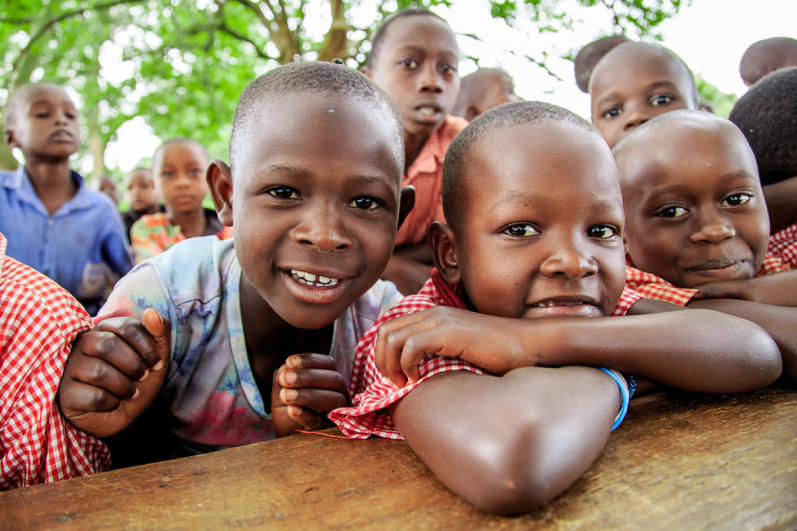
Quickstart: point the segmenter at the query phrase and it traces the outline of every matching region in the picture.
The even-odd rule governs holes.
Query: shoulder
[[[45,334],[52,334],[54,327],[61,331],[61,337],[49,337],[48,341],[57,340],[71,342],[78,333],[91,328],[91,322],[88,315],[83,308],[68,292],[46,276],[9,257],[0,257],[2,261],[2,270],[0,280],[0,319],[18,330],[26,329],[31,335],[27,340],[45,340]]]
[[[164,285],[169,286],[176,304],[186,300],[207,300],[221,295],[224,290],[224,278],[235,258],[234,239],[220,240],[214,236],[207,236],[188,239],[175,245],[166,251],[142,263],[153,267]]]

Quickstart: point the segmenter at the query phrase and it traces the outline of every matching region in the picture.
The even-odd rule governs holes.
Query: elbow
[[[761,328],[753,323],[749,323],[749,328],[741,332],[744,336],[743,348],[736,364],[739,376],[736,380],[735,388],[718,390],[720,392],[745,392],[763,388],[773,383],[780,377],[783,370],[783,363],[780,350],[774,339]]]

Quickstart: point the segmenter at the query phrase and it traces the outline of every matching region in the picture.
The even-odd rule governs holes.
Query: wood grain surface
[[[797,530],[797,389],[773,388],[749,394],[711,397],[668,392],[635,399],[625,423],[612,435],[604,452],[587,473],[561,496],[534,512],[516,517],[495,517],[478,510],[446,489],[404,442],[380,440],[352,441],[306,434],[205,455],[136,467],[57,483],[0,493],[0,527],[11,530],[188,529],[454,529],[458,531],[488,529],[593,530]]]

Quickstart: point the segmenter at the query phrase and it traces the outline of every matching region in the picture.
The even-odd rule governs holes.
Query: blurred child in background
[[[159,195],[150,169],[139,167],[131,171],[125,178],[125,194],[131,209],[121,215],[130,237],[133,224],[144,215],[160,213],[166,212],[165,207],[159,203]]]

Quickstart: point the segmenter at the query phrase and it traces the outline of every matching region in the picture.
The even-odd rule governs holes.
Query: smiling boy
[[[782,353],[785,372],[793,378],[797,377],[797,307],[797,278],[795,245],[779,257],[767,255],[769,222],[754,155],[743,134],[733,123],[710,114],[696,111],[678,111],[655,118],[618,144],[613,150],[621,179],[627,223],[625,239],[629,265],[627,279],[629,285],[649,297],[693,308],[707,308],[746,318],[760,325],[776,340]]]
[[[697,109],[699,104],[698,93],[691,70],[676,54],[661,45],[648,43],[626,42],[615,47],[598,62],[591,74],[589,87],[592,120],[610,147],[614,147],[619,141],[637,126],[658,115],[678,109]]]
[[[108,270],[117,276],[124,275],[133,265],[120,216],[108,197],[87,187],[82,176],[69,169],[69,158],[80,148],[80,130],[77,111],[72,101],[62,88],[49,82],[23,86],[11,95],[6,105],[4,139],[9,147],[20,149],[25,159],[24,165],[14,172],[0,172],[0,230],[8,240],[7,254],[49,277],[70,292],[92,315],[96,313],[106,293],[106,281]]]
[[[145,352],[157,350],[153,344],[129,347],[116,338],[117,353],[102,349],[102,339],[81,342],[71,354],[59,395],[59,407],[71,421],[86,432],[106,436],[123,430],[152,401],[164,413],[183,454],[251,443],[293,433],[298,428],[315,429],[327,420],[322,413],[349,402],[346,393],[356,343],[381,313],[401,299],[392,283],[378,281],[391,255],[396,229],[411,206],[412,190],[399,191],[404,159],[400,116],[387,96],[362,74],[328,63],[294,63],[274,70],[252,82],[239,99],[231,141],[231,167],[216,159],[208,167],[207,180],[221,221],[236,230],[234,241],[195,237],[140,265],[117,286],[101,313],[100,328],[124,337],[132,324],[107,318],[124,315],[142,320],[145,309],[153,308],[171,321],[171,347],[160,361]],[[104,377],[97,377],[97,366],[106,368]]]
[[[359,344],[350,391],[357,394],[351,407],[334,411],[329,415],[350,438],[365,438],[372,435],[405,440],[450,489],[486,511],[502,513],[524,512],[558,495],[587,469],[604,447],[619,407],[627,407],[628,385],[618,374],[575,365],[607,367],[660,383],[691,391],[725,393],[752,389],[769,384],[780,374],[780,356],[770,337],[754,324],[712,312],[679,312],[607,318],[676,308],[625,290],[622,201],[615,165],[604,141],[590,124],[566,110],[536,101],[504,104],[475,119],[452,144],[445,162],[444,202],[448,224],[436,223],[429,229],[437,268],[420,294],[407,297],[375,324]]]
[[[383,278],[393,281],[403,294],[416,293],[429,277],[432,261],[426,237],[427,228],[434,221],[444,221],[442,206],[442,167],[446,151],[453,138],[467,125],[466,121],[450,115],[457,100],[460,84],[458,72],[459,50],[454,33],[442,18],[425,9],[411,8],[397,12],[386,19],[374,35],[372,47],[364,73],[373,79],[395,102],[401,114],[404,127],[405,163],[402,186],[413,186],[416,190],[414,208],[397,234],[394,253]]]

